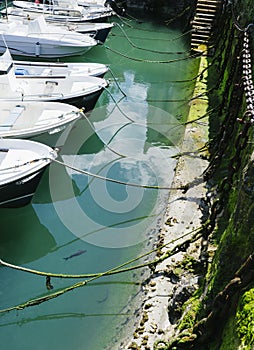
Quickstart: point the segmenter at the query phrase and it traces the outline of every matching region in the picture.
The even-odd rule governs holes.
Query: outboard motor
[[[116,13],[121,16],[123,16],[125,13],[125,8],[122,6],[118,4],[117,4],[115,0],[106,0],[104,5],[106,6],[109,5],[115,13]]]

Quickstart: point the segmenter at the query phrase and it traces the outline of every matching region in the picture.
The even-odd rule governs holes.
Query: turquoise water
[[[127,20],[123,22],[118,19],[118,24],[113,29],[104,46],[96,47],[83,57],[74,58],[78,60],[102,62],[109,65],[110,70],[105,77],[110,83],[107,91],[103,92],[95,108],[88,117],[77,122],[71,131],[65,144],[59,154],[59,160],[76,168],[73,169],[53,163],[44,175],[31,204],[23,208],[11,210],[1,210],[0,258],[8,262],[47,272],[71,274],[96,273],[107,271],[151,250],[151,243],[159,230],[169,191],[149,187],[170,187],[176,160],[170,157],[177,153],[184,130],[182,123],[186,119],[189,107],[187,99],[191,97],[193,84],[180,82],[196,75],[196,59],[171,62],[187,55],[188,38],[181,35],[181,30],[172,29],[150,20],[139,22]],[[143,275],[133,271],[96,279],[53,300],[22,310],[0,314],[0,326],[1,348],[12,350],[27,349],[79,349],[100,350],[110,348],[118,331],[124,328],[133,313],[135,296],[139,293]],[[54,289],[47,291],[44,277],[4,268],[0,268],[0,282],[1,310],[53,293],[80,281],[79,279],[50,279]],[[93,173],[105,178],[116,179],[120,184],[94,177]],[[126,39],[125,32],[134,45]],[[133,264],[144,262],[144,258]],[[85,171],[88,175],[74,169]]]

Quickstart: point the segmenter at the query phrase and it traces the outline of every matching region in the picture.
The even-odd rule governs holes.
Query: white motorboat
[[[16,139],[0,139],[0,208],[9,208],[20,207],[30,203],[44,171],[51,162],[57,157],[57,153],[50,147],[41,143],[28,140]]]
[[[106,65],[99,63],[72,62],[65,63],[57,62],[53,62],[25,61],[21,61],[15,60],[14,63],[15,70],[15,74],[17,77],[22,76],[27,76],[31,77],[35,76],[39,76],[49,78],[61,76],[75,76],[84,77],[88,76],[103,77],[108,70],[109,69]]]
[[[85,112],[92,109],[96,103],[104,88],[108,87],[108,83],[105,79],[91,76],[70,76],[66,75],[60,76],[23,76],[19,76],[15,75],[15,67],[8,49],[0,58],[0,86],[1,92],[0,97],[0,101],[18,101],[22,102],[37,101],[48,101],[69,103],[79,108],[85,108]]]
[[[20,8],[27,13],[39,13],[45,16],[46,21],[61,21],[76,22],[80,23],[89,21],[93,21],[104,20],[113,15],[113,10],[109,7],[100,7],[86,8],[82,6],[79,6],[76,0],[52,0],[51,4],[39,3],[40,1],[34,2],[19,0],[16,1],[14,0],[12,4],[14,8],[15,7]],[[8,6],[7,9],[8,12]]]
[[[70,131],[76,120],[80,119],[84,115],[81,110],[68,104],[53,102],[44,102],[40,103],[36,102],[23,102],[19,103],[15,102],[0,102],[0,138],[18,138],[31,139],[45,143],[52,147],[62,147],[66,140]]]
[[[0,22],[0,52],[3,53],[7,47],[11,53],[13,55],[48,58],[55,58],[78,55],[82,55],[93,47],[97,45],[96,41],[88,35],[75,32],[72,32],[61,27],[51,27],[47,25],[43,16],[40,16],[26,23],[17,19],[2,19]]]
[[[106,0],[78,0],[78,4],[80,4],[82,6],[95,7],[102,6],[106,6],[105,1]]]
[[[123,15],[125,14],[126,1],[125,0],[121,1],[109,0],[77,0],[78,5],[82,6],[89,9],[95,8],[98,10],[97,11],[102,8],[106,8],[110,9],[115,13],[122,16]]]
[[[1,12],[3,17],[8,19],[9,21],[16,20],[22,20],[26,24],[31,20],[35,19],[39,16],[43,16],[48,25],[53,26],[59,26],[66,30],[72,31],[83,34],[87,34],[100,43],[104,43],[114,25],[113,23],[95,22],[90,22],[86,21],[79,23],[80,22],[69,21],[65,19],[56,21],[48,20],[48,14],[37,12],[23,10],[22,8],[12,7],[8,7],[7,10],[2,10]]]
[[[58,21],[60,22],[49,22],[47,23],[51,26],[60,26],[66,29],[67,30],[72,31],[83,34],[87,34],[97,41],[98,44],[101,44],[105,42],[111,30],[114,26],[114,23],[104,23],[86,22],[82,23],[66,22],[62,22]]]

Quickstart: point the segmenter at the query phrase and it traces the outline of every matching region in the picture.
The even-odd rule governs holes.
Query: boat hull
[[[28,205],[31,201],[36,189],[45,170],[49,164],[43,168],[16,181],[6,184],[0,186],[0,208],[16,208]]]
[[[88,95],[80,96],[69,98],[64,101],[60,100],[56,100],[56,102],[62,102],[70,104],[78,108],[84,108],[85,112],[91,111],[95,106],[99,98],[102,93],[103,89],[101,89]]]
[[[62,126],[56,127],[51,130],[50,129],[47,133],[46,131],[42,133],[41,132],[35,133],[31,133],[30,135],[24,134],[20,134],[13,136],[8,137],[10,138],[17,138],[30,140],[42,143],[51,147],[61,149],[64,145],[68,137],[71,130],[76,122],[76,120],[72,122]]]
[[[82,46],[81,44],[73,45],[68,44],[64,43],[48,43],[44,41],[32,40],[26,40],[25,36],[24,38],[20,37],[19,40],[13,38],[9,35],[3,35],[0,39],[0,53],[4,53],[7,45],[12,56],[13,55],[23,56],[27,57],[56,58],[82,55],[92,48],[91,46]]]
[[[26,76],[29,77],[42,77],[63,76],[63,75],[84,77],[89,76],[99,77],[103,78],[105,74],[109,70],[107,66],[103,64],[97,63],[79,63],[75,62],[71,63],[51,62],[25,61],[14,61],[15,70],[15,74],[18,78]]]
[[[64,27],[68,30],[83,34],[87,34],[94,38],[98,43],[104,43],[106,40],[110,32],[114,25],[110,23],[94,23],[90,22],[84,23],[79,23],[53,22],[49,22],[51,26],[60,26]]]
[[[26,97],[26,96],[18,98],[16,97],[12,98],[8,98],[8,97],[1,99],[0,97],[0,101],[9,101],[32,102],[36,101],[47,102],[47,101],[54,102],[59,102],[63,103],[70,104],[78,108],[84,108],[85,112],[89,111],[93,109],[103,90],[103,88],[89,94],[83,95],[73,95],[69,97],[66,96],[58,97],[49,96],[48,99],[46,96],[44,97],[39,98],[38,96],[32,97]],[[59,94],[56,95],[59,96]]]
[[[108,28],[101,29],[96,32],[94,36],[94,39],[98,41],[98,43],[105,43],[106,40],[110,32],[112,27],[108,27]]]
[[[111,8],[106,7],[92,8],[85,10],[82,5],[78,7],[80,8],[70,7],[71,8],[54,6],[42,4],[36,4],[32,2],[24,1],[13,1],[14,13],[16,8],[21,9],[26,13],[32,13],[43,14],[47,22],[61,22],[78,23],[95,22],[99,22],[107,19],[112,16],[114,13]]]

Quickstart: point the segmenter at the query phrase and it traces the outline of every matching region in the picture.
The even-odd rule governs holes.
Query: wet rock
[[[196,289],[195,286],[191,285],[183,285],[185,286],[180,286],[176,289],[170,302],[169,301],[168,310],[169,319],[172,324],[175,324],[182,314],[182,307],[185,302],[186,302]]]
[[[136,343],[134,342],[132,342],[128,347],[128,349],[137,350],[141,350],[140,346]]]

